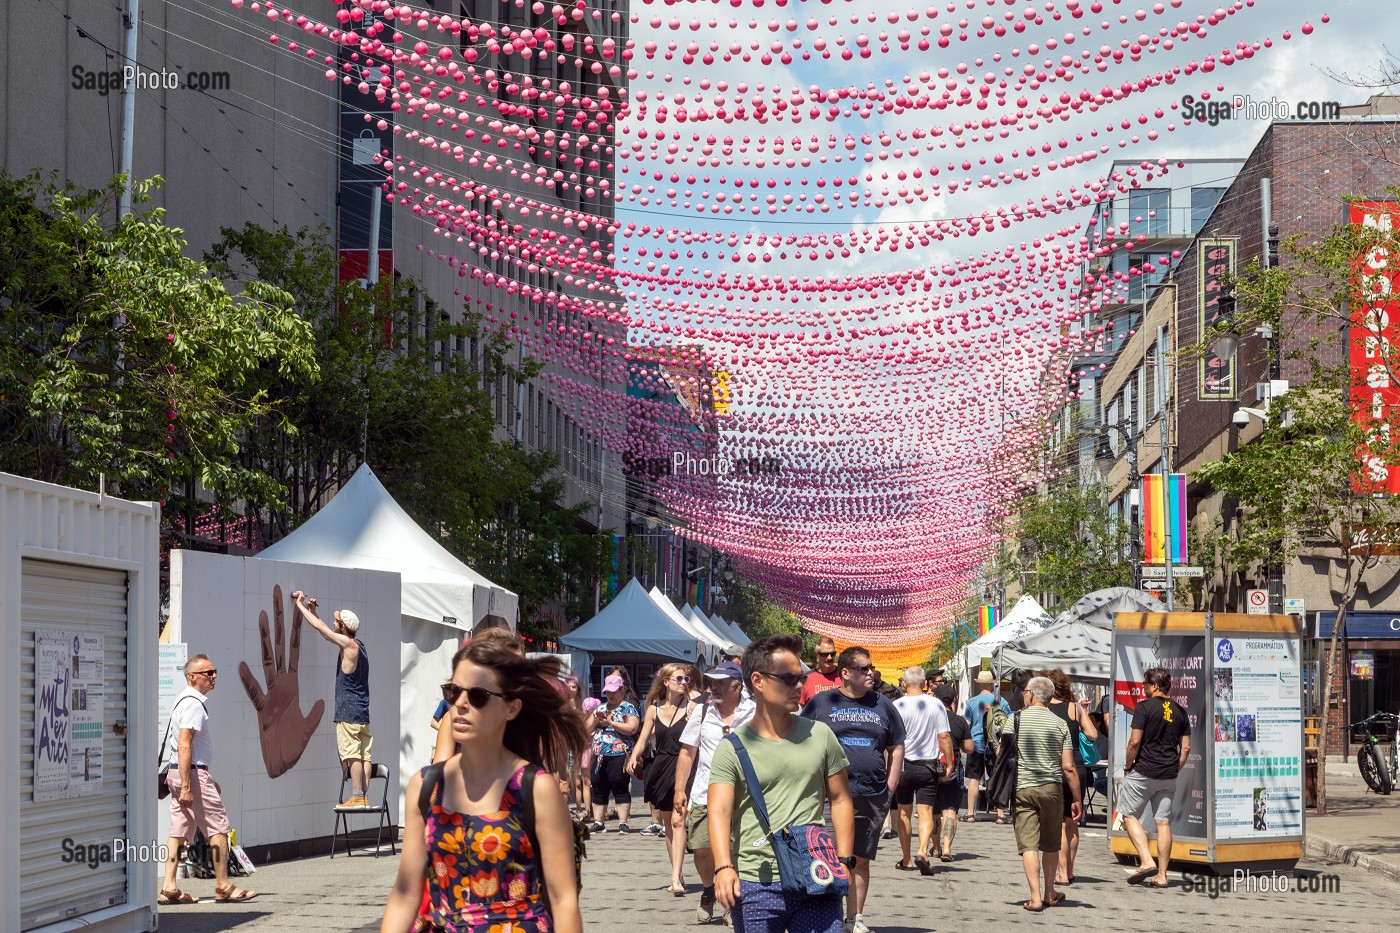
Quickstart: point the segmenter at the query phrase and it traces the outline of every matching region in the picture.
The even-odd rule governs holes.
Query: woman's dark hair
[[[453,670],[464,660],[493,671],[507,700],[520,700],[523,705],[519,714],[507,723],[503,739],[504,746],[516,755],[553,773],[567,775],[569,754],[581,755],[590,740],[590,731],[580,710],[554,686],[562,665],[555,656],[528,660],[499,642],[488,640],[473,640],[453,655]]]
[[[1069,701],[1073,702],[1075,698],[1071,682],[1068,676],[1061,669],[1051,669],[1044,672],[1044,676],[1051,680],[1054,685],[1054,699],[1058,701]]]
[[[772,635],[754,641],[746,648],[741,665],[746,689],[753,690],[752,676],[756,672],[768,672],[772,670],[773,655],[779,651],[786,651],[800,660],[803,649],[802,639],[795,635]]]

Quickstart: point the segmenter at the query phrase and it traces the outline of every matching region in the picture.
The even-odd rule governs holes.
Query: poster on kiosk
[[[1172,612],[1118,614],[1114,631],[1113,672],[1110,847],[1120,861],[1130,862],[1135,852],[1117,807],[1133,711],[1143,698],[1143,673],[1158,666],[1172,676],[1170,699],[1189,717],[1190,750],[1172,799],[1172,861],[1233,869],[1288,870],[1302,857],[1304,824],[1303,789],[1304,784],[1300,636],[1297,620],[1291,616]],[[1143,824],[1155,856],[1155,827],[1149,817]]]

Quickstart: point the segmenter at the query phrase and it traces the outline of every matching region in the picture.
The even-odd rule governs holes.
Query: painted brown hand
[[[283,595],[279,584],[273,588],[275,630],[275,659],[266,610],[258,614],[263,669],[267,692],[259,685],[246,662],[240,662],[239,671],[243,686],[258,713],[260,742],[263,759],[269,777],[277,778],[295,765],[305,750],[324,713],[325,700],[316,700],[307,716],[302,714],[299,699],[298,667],[303,618],[295,609],[290,642],[290,658],[284,648],[285,636]]]

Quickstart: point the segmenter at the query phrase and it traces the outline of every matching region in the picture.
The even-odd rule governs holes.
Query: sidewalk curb
[[[1310,832],[1305,845],[1305,855],[1354,866],[1396,883],[1400,883],[1400,864],[1372,854],[1363,849],[1337,842]]]

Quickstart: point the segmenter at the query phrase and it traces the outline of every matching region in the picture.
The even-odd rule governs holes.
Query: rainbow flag
[[[1161,474],[1150,474],[1142,476],[1143,528],[1143,546],[1144,564],[1165,564],[1167,537],[1170,533],[1172,564],[1187,564],[1186,519],[1186,474],[1174,473],[1165,476]]]
[[[999,611],[998,607],[990,605],[978,606],[978,622],[977,629],[979,637],[985,635],[993,629],[999,621]]]

